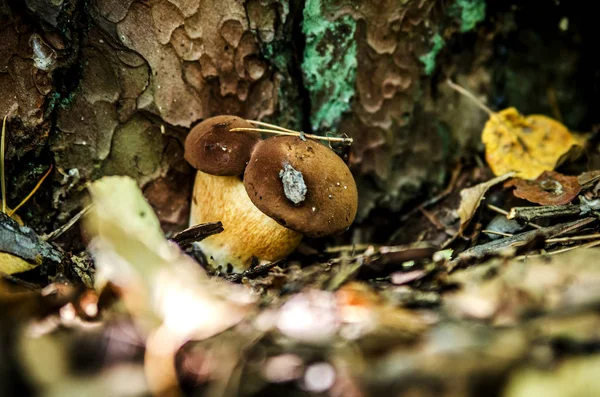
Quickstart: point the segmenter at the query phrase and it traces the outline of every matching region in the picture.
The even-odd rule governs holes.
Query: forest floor
[[[1,215],[0,348],[0,390],[6,395],[80,396],[199,395],[215,396],[300,395],[361,396],[391,394],[402,396],[600,396],[600,382],[596,375],[600,367],[600,283],[599,250],[600,171],[585,171],[585,160],[569,161],[552,144],[546,152],[536,140],[536,152],[527,151],[534,163],[549,151],[559,155],[545,169],[526,176],[533,167],[522,153],[504,153],[499,164],[494,158],[494,145],[486,153],[487,164],[457,165],[444,190],[406,210],[399,221],[404,226],[389,240],[406,242],[402,245],[358,244],[322,247],[307,239],[290,258],[236,275],[211,274],[197,263],[191,243],[221,231],[220,224],[204,224],[167,239],[136,184],[127,178],[106,177],[97,182],[92,204],[53,234],[40,236],[5,213]],[[65,252],[52,241],[71,227],[79,228],[83,218],[91,217],[97,236],[83,253]],[[536,130],[503,118],[502,112],[489,116],[500,139],[526,134],[512,150],[525,150]],[[502,173],[502,162],[507,162],[514,171]]]

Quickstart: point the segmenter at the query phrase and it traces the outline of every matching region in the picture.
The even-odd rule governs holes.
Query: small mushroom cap
[[[251,200],[260,210],[282,225],[310,237],[318,237],[340,233],[352,224],[356,216],[358,196],[355,181],[349,169],[340,157],[331,149],[314,140],[303,141],[298,137],[278,136],[266,139],[258,143],[246,168],[244,175],[244,185]]]
[[[237,131],[233,132],[229,129],[244,127],[248,128],[253,126],[245,120],[239,117],[228,115],[223,115],[206,119],[194,127],[187,136],[185,143],[185,158],[194,168],[213,175],[226,176],[242,175],[251,155],[253,148],[260,140],[260,134],[255,132]]]

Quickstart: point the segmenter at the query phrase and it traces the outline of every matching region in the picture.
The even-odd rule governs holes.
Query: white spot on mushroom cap
[[[280,171],[279,176],[282,182],[286,198],[297,205],[305,200],[307,189],[302,173],[293,168],[290,164],[286,162]]]

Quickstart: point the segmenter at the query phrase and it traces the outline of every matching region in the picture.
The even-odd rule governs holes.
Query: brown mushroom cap
[[[310,237],[319,237],[342,232],[352,224],[356,215],[358,196],[355,181],[349,169],[343,161],[334,151],[314,140],[303,141],[298,137],[278,136],[263,140],[257,144],[244,174],[244,185],[251,200],[259,209],[285,227],[297,231]]]
[[[242,175],[254,147],[260,140],[260,134],[256,132],[236,131],[237,132],[228,131],[233,128],[245,127],[246,128],[253,127],[250,123],[240,117],[225,115],[206,119],[194,127],[187,136],[185,143],[185,158],[194,168],[212,175],[227,176]]]

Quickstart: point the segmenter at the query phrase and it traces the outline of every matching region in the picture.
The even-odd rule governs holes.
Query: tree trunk
[[[182,229],[187,219],[193,172],[182,157],[182,143],[189,128],[203,119],[218,114],[232,114],[315,133],[345,134],[355,138],[347,159],[359,183],[360,207],[357,224],[366,224],[368,214],[397,212],[408,202],[445,184],[451,163],[476,145],[487,115],[443,84],[449,75],[484,99],[485,94],[496,88],[497,106],[508,100],[529,110],[551,112],[553,102],[543,93],[533,105],[531,96],[540,94],[544,81],[553,80],[559,106],[574,103],[566,118],[574,128],[590,127],[583,98],[573,98],[569,78],[575,76],[582,59],[576,50],[589,45],[587,31],[593,24],[581,24],[562,33],[558,28],[561,15],[588,21],[572,8],[547,1],[547,15],[524,21],[523,16],[538,6],[525,4],[518,10],[501,1],[468,0],[305,0],[276,1],[272,0],[0,0],[0,115],[8,114],[7,147],[9,203],[14,205],[37,181],[51,163],[55,165],[53,177],[24,215],[26,221],[47,230],[78,209],[86,181],[110,174],[126,174],[137,179],[167,230]],[[555,35],[560,39],[557,50],[565,49],[566,55],[537,68],[527,61],[548,53],[534,46]],[[509,56],[500,55],[501,46],[518,41],[525,46]],[[553,27],[554,33],[521,38],[547,25]],[[523,86],[518,81],[528,81],[531,92],[518,96]],[[519,78],[505,75],[518,68],[526,73]],[[573,36],[583,37],[573,49]],[[592,97],[594,84],[585,91]]]

